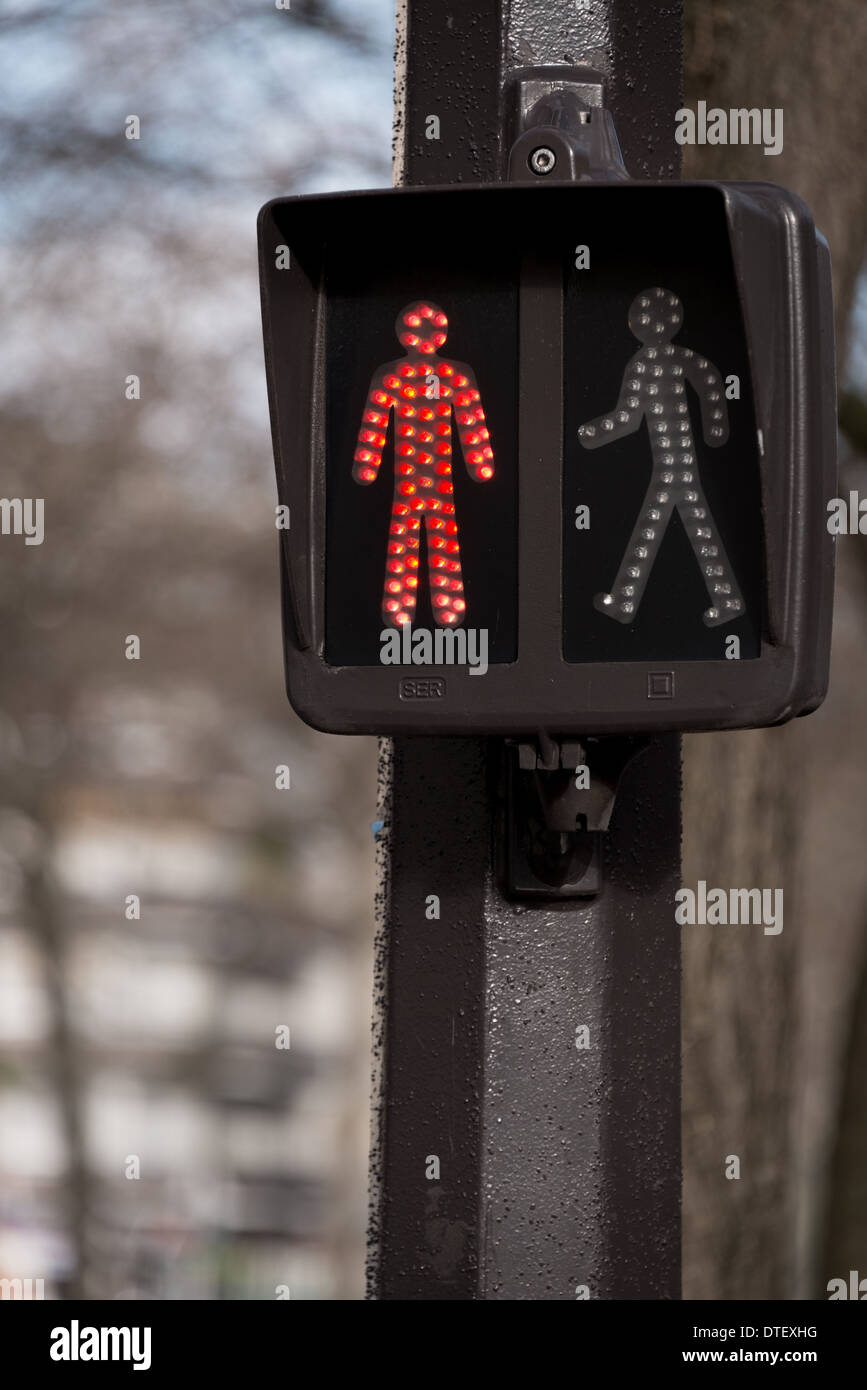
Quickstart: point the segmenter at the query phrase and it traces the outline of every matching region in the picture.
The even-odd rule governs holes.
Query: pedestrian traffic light
[[[800,199],[773,185],[620,182],[413,189],[276,200],[260,214],[260,253],[267,366],[280,506],[286,666],[289,698],[306,721],[329,731],[568,735],[752,726],[778,722],[816,707],[826,689],[834,547],[825,525],[827,499],[835,494],[835,404],[832,310],[828,250]]]

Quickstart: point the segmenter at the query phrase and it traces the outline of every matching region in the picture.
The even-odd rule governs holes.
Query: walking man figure
[[[651,481],[611,591],[595,596],[594,607],[625,625],[634,620],[662,540],[674,510],[678,511],[701,570],[710,601],[702,619],[707,626],[722,625],[743,615],[744,602],[701,484],[685,388],[688,381],[699,397],[704,442],[718,448],[728,439],[728,421],[721,374],[706,358],[670,341],[683,325],[683,305],[676,295],[658,286],[641,292],[629,309],[629,327],[642,346],[627,365],[618,402],[613,412],[585,423],[578,431],[583,448],[596,449],[638,430],[643,419],[647,419],[653,462]]]

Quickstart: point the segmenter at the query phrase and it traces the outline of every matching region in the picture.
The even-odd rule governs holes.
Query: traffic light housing
[[[624,182],[413,189],[280,199],[265,206],[259,224],[265,346],[279,498],[287,689],[295,709],[311,725],[334,732],[582,735],[757,726],[815,709],[826,691],[834,550],[825,524],[827,499],[835,493],[835,404],[833,322],[828,249],[801,200],[774,185]]]

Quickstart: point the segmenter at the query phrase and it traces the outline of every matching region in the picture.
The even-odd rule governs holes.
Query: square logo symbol
[[[647,682],[647,699],[672,699],[674,695],[674,672],[654,672],[648,673]]]

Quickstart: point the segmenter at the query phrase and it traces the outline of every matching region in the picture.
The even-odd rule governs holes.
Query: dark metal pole
[[[502,825],[503,745],[499,740],[406,738],[382,745],[380,798],[382,820],[376,1091],[372,1159],[370,1297],[385,1299],[471,1299],[676,1298],[680,1296],[680,942],[673,911],[680,870],[680,754],[677,736],[655,738],[624,772],[604,850],[604,886],[597,898],[540,904],[508,901],[499,888],[495,866]],[[397,181],[429,184],[505,178],[505,81],[517,68],[541,65],[587,65],[603,72],[627,167],[633,177],[664,178],[680,174],[674,115],[681,102],[681,2],[590,0],[587,11],[573,0],[483,0],[447,7],[439,0],[405,0],[398,17],[396,144]],[[425,136],[431,115],[439,116],[440,140]]]

